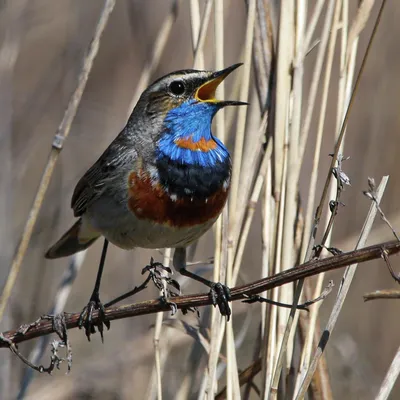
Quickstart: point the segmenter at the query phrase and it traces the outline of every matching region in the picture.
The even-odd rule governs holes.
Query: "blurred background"
[[[74,221],[70,201],[75,184],[125,125],[141,72],[151,58],[156,37],[167,15],[173,14],[174,22],[159,64],[152,76],[153,80],[174,70],[193,67],[193,58],[190,25],[190,1],[182,1],[172,14],[173,0],[118,0],[102,38],[100,48],[69,136],[61,153],[25,259],[1,326],[1,332],[29,322],[50,310],[61,277],[69,260],[44,260],[44,252]],[[103,1],[59,0],[2,0],[0,7],[0,284],[4,284],[57,129],[76,84],[84,56],[90,42],[103,5]],[[382,208],[396,229],[400,227],[399,118],[400,100],[399,3],[392,1],[387,4],[349,122],[345,154],[351,157],[344,165],[352,183],[341,198],[345,204],[336,221],[332,245],[346,251],[353,248],[370,204],[363,194],[369,175],[379,181],[382,175],[391,175]],[[153,362],[153,326],[156,316],[146,316],[113,322],[103,344],[97,334],[89,344],[83,332],[76,329],[70,332],[73,354],[73,367],[69,376],[58,370],[51,376],[36,373],[25,397],[32,399],[133,399],[152,398],[149,391]],[[363,294],[377,289],[394,288],[395,284],[381,260],[360,266],[327,350],[328,369],[335,399],[370,399],[376,394],[398,346],[400,325],[396,301],[363,302]],[[162,254],[156,251],[135,250],[128,252],[110,246],[100,297],[106,302],[143,281],[140,272],[152,256],[162,261]],[[198,368],[200,376],[205,363],[192,348],[193,339],[175,327],[166,327],[160,346],[168,345],[169,353],[163,379],[165,399],[173,399],[188,368]],[[241,0],[224,0],[225,65],[240,62],[246,27],[246,3]],[[94,284],[102,244],[99,240],[88,252],[65,308],[69,312],[79,312],[87,302]],[[259,306],[237,304],[234,330],[239,331],[246,317],[249,328],[238,352],[238,369],[245,369],[253,358],[253,345],[257,334]],[[27,367],[3,349],[0,355],[0,399],[16,398]],[[261,249],[260,218],[255,218],[243,263],[243,279],[249,282],[260,277]],[[203,262],[214,255],[211,231],[198,244],[194,259]],[[206,69],[214,69],[213,33],[213,15],[204,48]],[[334,142],[325,140],[320,172],[319,194],[322,188]],[[390,232],[378,219],[369,240],[370,244],[393,239]],[[309,173],[313,152],[313,140],[311,136],[300,184],[300,193]],[[377,10],[376,6],[361,38],[358,58],[362,58]],[[321,328],[330,313],[336,290],[321,307]],[[327,135],[333,137],[336,114],[328,105]],[[158,297],[156,288],[150,287],[134,301]],[[184,293],[201,292],[202,287],[192,283],[184,287]],[[326,276],[338,285],[343,271],[337,271]],[[198,325],[196,315],[179,316],[181,320]],[[33,341],[19,346],[27,356],[34,345]],[[194,399],[200,380],[199,375],[191,382]],[[310,54],[310,71],[305,70],[306,78],[311,74],[314,54]],[[400,383],[390,398],[400,398]],[[205,308],[200,311],[205,320],[210,310]],[[398,259],[392,258],[395,269],[400,270]],[[50,355],[47,351],[42,361],[46,366]],[[227,80],[227,93],[231,92],[232,80]],[[336,67],[331,80],[339,76]],[[201,12],[206,2],[200,0]],[[234,131],[228,144],[232,147]]]

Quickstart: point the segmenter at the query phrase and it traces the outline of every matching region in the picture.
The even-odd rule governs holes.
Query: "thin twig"
[[[400,290],[391,290],[387,289],[385,290],[379,290],[372,292],[366,293],[363,297],[365,302],[367,301],[381,299],[400,299]]]
[[[49,314],[52,315],[57,315],[63,311],[73,285],[86,255],[86,251],[77,253],[70,258],[69,264],[62,277],[54,300],[54,304]],[[32,364],[38,364],[46,350],[49,341],[49,337],[43,336],[40,341],[39,340],[31,352],[29,358]],[[19,399],[23,399],[34,376],[32,369],[25,369],[17,398]]]

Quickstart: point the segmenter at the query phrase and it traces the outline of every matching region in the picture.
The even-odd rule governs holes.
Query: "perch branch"
[[[391,241],[367,247],[320,260],[314,260],[251,283],[231,288],[231,301],[244,299],[248,296],[254,295],[283,285],[292,282],[324,272],[348,266],[352,264],[359,263],[381,258],[383,253],[389,256],[400,253],[400,241]],[[170,306],[161,300],[151,300],[105,309],[108,321],[165,311],[170,311]],[[27,325],[28,329],[21,332],[20,329],[3,332],[3,339],[0,343],[0,347],[6,348],[10,346],[9,342],[18,343],[52,333],[54,330],[52,322],[45,319],[39,322]],[[186,309],[213,304],[208,293],[174,297],[174,302],[178,309]],[[65,314],[65,321],[67,329],[77,328],[80,313],[73,314]],[[98,316],[97,310],[93,315],[93,322],[96,323]]]

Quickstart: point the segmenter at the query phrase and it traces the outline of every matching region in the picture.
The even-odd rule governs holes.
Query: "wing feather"
[[[120,134],[100,157],[96,162],[84,175],[79,181],[74,191],[71,202],[71,206],[76,217],[82,216],[90,205],[94,202],[104,193],[107,188],[112,189],[111,185],[109,185],[112,181],[120,179],[126,168],[132,168],[134,159],[136,158],[136,152],[131,146],[127,146],[125,142],[120,139],[124,139]]]

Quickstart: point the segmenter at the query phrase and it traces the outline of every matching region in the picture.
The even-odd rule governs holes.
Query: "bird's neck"
[[[193,165],[207,167],[212,167],[225,162],[229,161],[229,154],[223,143],[213,136],[211,129],[212,120],[215,114],[218,110],[218,106],[213,104],[208,103],[200,104],[193,101],[188,101],[180,106],[169,111],[165,117],[163,132],[157,143],[157,157],[161,159],[166,157],[172,161],[184,165]]]

